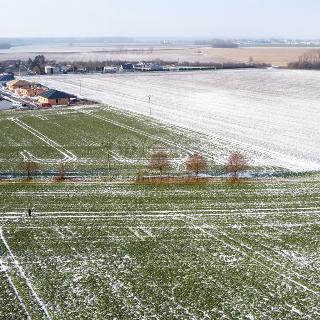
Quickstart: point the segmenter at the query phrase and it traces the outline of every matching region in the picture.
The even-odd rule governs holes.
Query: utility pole
[[[152,113],[151,106],[151,95],[148,95],[149,110],[149,112],[150,117]]]
[[[101,146],[106,148],[107,154],[107,164],[108,176],[110,180],[111,178],[111,147],[112,149],[111,143],[101,143]]]

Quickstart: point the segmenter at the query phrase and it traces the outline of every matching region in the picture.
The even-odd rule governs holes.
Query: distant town
[[[249,68],[256,68],[267,67],[270,65],[264,64],[260,64],[249,61],[246,63],[238,62],[216,63],[180,63],[157,60],[158,61],[142,61],[133,63],[124,61],[89,61],[58,63],[54,61],[47,61],[44,55],[36,55],[34,59],[30,58],[26,61],[18,60],[0,61],[0,109],[5,109],[28,110],[38,108],[47,108],[72,105],[84,102],[89,103],[91,102],[86,100],[80,100],[75,96],[50,88],[44,86],[40,83],[26,80],[28,76],[43,75],[75,74],[98,73],[112,74],[121,73],[148,72],[171,72],[200,71],[224,69]]]

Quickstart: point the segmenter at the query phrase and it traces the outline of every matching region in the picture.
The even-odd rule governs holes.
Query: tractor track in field
[[[31,291],[32,295],[43,312],[45,317],[47,320],[51,320],[52,319],[49,313],[45,304],[39,296],[35,290],[30,280],[26,275],[17,259],[15,257],[11,249],[10,248],[8,243],[4,236],[3,231],[3,227],[0,227],[0,238],[6,249],[8,253],[8,257],[9,257],[12,263],[12,264],[19,274],[20,276],[25,282],[30,291]],[[30,318],[30,316],[26,309],[25,309],[27,314]],[[19,300],[22,298],[18,298]],[[25,304],[23,304],[24,306],[25,308]]]
[[[61,163],[66,163],[73,162],[77,161],[78,157],[53,140],[49,138],[45,135],[20,120],[20,119],[12,117],[12,118],[8,119],[10,120],[14,123],[30,133],[40,140],[54,149],[60,153],[64,156],[64,158],[59,160],[55,159],[41,159],[34,156],[29,152],[25,150],[21,152],[21,154],[24,159],[28,159],[38,163],[52,164]]]

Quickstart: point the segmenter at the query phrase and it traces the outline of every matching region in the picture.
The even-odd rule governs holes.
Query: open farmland
[[[78,95],[81,80],[81,92],[84,97],[143,114],[149,114],[148,96],[151,95],[151,112],[153,117],[167,123],[182,126],[190,130],[196,130],[208,136],[209,140],[221,146],[214,151],[215,161],[219,164],[223,163],[230,149],[244,150],[253,164],[260,166],[280,167],[295,171],[315,171],[320,169],[320,134],[319,127],[320,119],[319,104],[320,94],[319,89],[320,73],[309,71],[267,70],[242,70],[238,71],[223,71],[179,73],[96,75],[66,75],[41,78],[43,84]],[[40,78],[33,78],[38,82]]]
[[[210,62],[210,58],[213,62],[215,59],[218,63],[219,59],[226,61],[239,62],[248,62],[252,58],[254,62],[259,63],[263,63],[270,64],[274,66],[280,66],[285,67],[291,62],[298,61],[299,57],[306,53],[311,51],[312,49],[308,48],[298,47],[294,48],[284,47],[243,47],[234,49],[230,48],[201,48],[202,56],[209,60]]]
[[[21,318],[42,319],[285,319],[317,319],[320,315],[319,261],[320,217],[320,186],[319,177],[315,176],[307,179],[285,179],[255,182],[245,185],[230,185],[223,183],[205,186],[145,186],[119,183],[89,184],[1,184],[0,245],[1,261],[0,314],[3,319]],[[24,208],[31,203],[35,206],[35,217],[25,219]]]
[[[49,60],[53,60],[58,62],[73,61],[129,61],[155,61],[159,59],[165,61],[198,63],[246,62],[251,58],[258,63],[266,63],[278,66],[286,66],[290,62],[297,61],[300,56],[313,49],[300,47],[291,48],[287,47],[243,47],[234,49],[226,48],[218,48],[202,47],[190,45],[165,45],[143,44],[109,45],[95,44],[72,45],[60,44],[48,46],[46,45],[20,46],[0,50],[0,61],[15,59],[19,59],[26,60],[31,57],[33,58],[37,55],[42,54]]]
[[[221,172],[221,167],[215,160],[215,153],[221,146],[214,141],[210,141],[207,136],[181,128],[162,124],[150,118],[136,115],[104,106],[79,107],[59,110],[41,110],[26,112],[7,111],[0,114],[0,170],[10,176],[18,176],[21,161],[29,159],[39,164],[42,175],[45,177],[53,175],[58,166],[63,164],[72,173],[87,173],[91,176],[95,174],[99,177],[106,175],[107,159],[107,148],[110,149],[111,161],[111,175],[120,178],[133,178],[139,170],[146,167],[152,153],[158,150],[166,150],[169,154],[173,172],[184,171],[183,166],[187,155],[199,151],[208,157],[209,170],[213,170],[217,173]],[[256,168],[256,170],[265,170],[265,168]],[[273,171],[278,168],[269,168]]]
[[[209,161],[208,174],[221,174],[220,156],[228,151],[223,143],[205,134],[162,123],[147,117],[104,106],[92,106],[53,110],[40,110],[24,112],[5,111],[0,113],[0,160],[1,172],[13,175],[19,171],[19,162],[25,158],[30,158],[38,163],[42,174],[34,182],[12,181],[0,181],[0,319],[219,319],[317,319],[320,315],[319,259],[320,223],[320,177],[318,173],[257,180],[240,184],[230,184],[218,179],[206,185],[135,184],[132,180],[138,170],[145,167],[153,150],[166,149],[170,155],[173,173],[180,172],[187,155],[196,151],[203,153]],[[114,144],[111,152],[114,181],[102,182],[106,172],[106,153],[101,143],[110,143]],[[60,163],[67,165],[70,178],[64,183],[53,183],[51,178]],[[283,169],[267,166],[250,169],[286,176]],[[91,179],[72,178],[72,173],[79,174],[90,171]],[[26,210],[31,206],[34,215],[27,219]]]

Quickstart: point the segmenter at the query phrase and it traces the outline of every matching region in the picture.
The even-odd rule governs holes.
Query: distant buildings
[[[111,73],[111,74],[118,73],[127,73],[139,71],[140,72],[170,71],[176,71],[176,67],[163,65],[158,61],[150,61],[148,62],[140,62],[135,64],[128,62],[124,63],[119,66],[115,66],[109,65],[103,66],[96,64],[90,65],[89,67],[77,64],[77,63],[66,65],[58,65],[52,66],[48,65],[44,67],[45,74],[50,75],[58,74],[77,73],[84,73],[82,74],[94,72]]]
[[[131,63],[124,63],[126,64],[122,64],[119,70],[121,72],[135,72],[135,66]]]
[[[105,66],[103,69],[103,73],[116,73],[118,72],[118,68],[116,67]]]
[[[61,66],[61,72],[65,74],[73,72],[72,73],[76,72],[75,71],[75,67],[74,66],[69,64],[70,65],[67,65]]]
[[[144,71],[142,72],[149,71],[163,71],[163,67],[159,64],[161,63],[153,62],[141,62],[135,65],[135,70],[138,71]]]
[[[45,66],[45,74],[57,74],[61,73],[61,71],[59,67],[55,66]]]
[[[150,67],[150,71],[162,71],[163,69],[163,67],[158,63],[152,63],[148,66]]]

